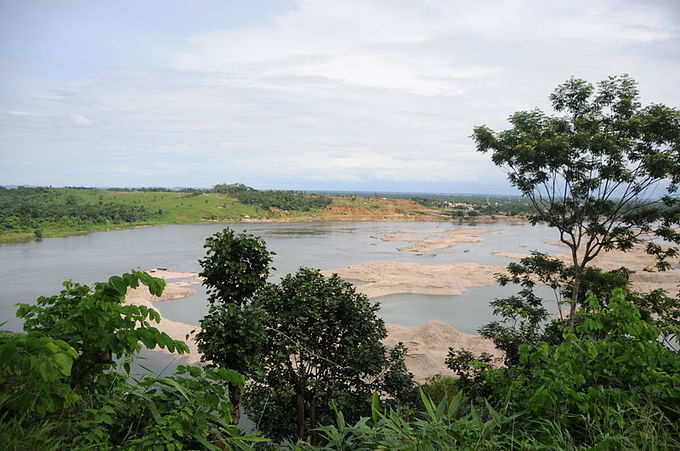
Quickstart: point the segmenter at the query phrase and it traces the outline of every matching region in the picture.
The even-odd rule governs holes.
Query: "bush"
[[[156,296],[163,294],[164,282],[145,273],[133,272],[95,284],[94,288],[70,282],[64,282],[65,289],[58,295],[38,298],[36,305],[20,305],[17,314],[25,320],[25,334],[0,333],[0,440],[6,449],[154,449],[170,450],[189,449],[252,449],[251,443],[265,441],[258,437],[244,437],[232,423],[232,408],[226,387],[241,387],[245,378],[233,370],[179,366],[176,375],[168,377],[147,376],[132,384],[130,380],[130,363],[142,346],[152,349],[158,346],[180,353],[189,351],[185,343],[174,340],[149,324],[160,321],[160,315],[153,309],[124,303],[127,290],[143,283]],[[122,368],[118,367],[114,357],[122,359]]]

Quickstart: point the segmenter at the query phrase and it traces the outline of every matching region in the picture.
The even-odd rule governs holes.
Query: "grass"
[[[44,224],[41,228],[43,237],[57,237],[141,226],[145,225],[223,223],[250,220],[310,221],[319,220],[333,220],[334,216],[329,211],[335,207],[346,208],[350,217],[354,208],[370,209],[377,219],[381,219],[383,212],[393,213],[396,209],[400,214],[422,214],[425,208],[416,203],[397,199],[373,198],[354,196],[333,196],[331,205],[325,209],[319,209],[308,211],[294,211],[268,210],[252,205],[242,204],[235,198],[225,194],[213,193],[196,193],[152,191],[115,191],[91,189],[56,188],[66,196],[74,196],[82,204],[110,203],[139,205],[156,214],[151,219],[139,222],[110,224],[70,224],[57,222]],[[10,243],[28,241],[36,239],[34,232],[30,231],[0,231],[0,243]],[[359,214],[364,220],[366,216],[365,211]]]

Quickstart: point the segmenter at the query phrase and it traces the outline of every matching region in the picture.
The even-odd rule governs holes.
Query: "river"
[[[46,239],[36,242],[0,245],[0,319],[5,322],[4,329],[20,330],[21,324],[14,316],[16,302],[33,302],[37,297],[57,293],[63,280],[69,279],[83,283],[91,283],[134,269],[145,269],[160,266],[177,271],[195,272],[199,270],[198,259],[202,257],[205,238],[227,226],[239,231],[246,230],[262,237],[275,253],[273,280],[304,265],[327,270],[370,261],[395,261],[427,264],[474,263],[502,265],[509,263],[512,259],[495,255],[495,252],[527,253],[534,249],[558,253],[560,249],[547,243],[556,240],[555,233],[545,226],[503,222],[479,225],[444,222],[321,222],[317,223],[286,223],[183,225],[170,225],[93,233],[85,235]],[[473,333],[492,317],[488,304],[493,298],[513,292],[513,287],[502,288],[492,285],[469,289],[461,296],[435,296],[415,294],[396,294],[374,299],[381,303],[381,314],[385,321],[407,325],[418,325],[433,319],[448,322],[461,331]],[[394,233],[415,232],[425,237],[432,233],[465,228],[494,229],[494,232],[483,234],[479,243],[461,243],[453,247],[425,253],[399,251],[405,242],[385,241],[380,238]],[[174,320],[197,323],[206,310],[205,295],[200,289],[196,295],[181,300],[160,302],[156,304],[163,315]]]

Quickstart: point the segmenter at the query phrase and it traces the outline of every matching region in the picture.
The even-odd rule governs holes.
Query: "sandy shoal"
[[[332,270],[324,271],[325,275],[336,274],[345,279],[354,280],[366,283],[357,287],[357,291],[365,294],[370,297],[377,297],[395,294],[457,295],[462,294],[469,288],[491,285],[495,283],[494,274],[504,271],[505,267],[498,265],[484,265],[476,263],[469,263],[434,265],[425,265],[407,262],[369,262]]]
[[[613,250],[601,253],[588,265],[598,267],[605,271],[609,271],[625,267],[631,271],[630,278],[633,289],[643,292],[648,292],[660,288],[665,290],[672,295],[677,294],[680,284],[680,271],[656,271],[655,267],[656,261],[655,257],[646,253],[646,243],[642,242],[628,251]],[[519,259],[529,256],[531,254],[497,252],[493,255]],[[571,255],[566,252],[551,255],[571,265]],[[567,248],[563,243],[551,242],[549,244]]]
[[[493,252],[493,255],[501,257],[511,258],[515,259],[519,259],[524,258],[530,255],[531,254],[524,253],[510,252],[506,252],[496,251],[498,252]]]
[[[164,280],[181,279],[196,279],[197,283],[201,281],[200,280],[197,273],[193,272],[181,272],[171,271],[166,268],[157,267],[144,271],[153,276]]]
[[[409,349],[406,358],[407,368],[413,373],[417,382],[422,383],[428,378],[436,374],[453,375],[452,371],[446,367],[445,362],[449,347],[471,351],[476,355],[486,352],[498,359],[502,358],[502,352],[495,348],[493,342],[480,336],[464,333],[441,321],[431,321],[423,325],[417,326],[406,326],[395,324],[387,324],[388,336],[384,341],[386,346],[392,347],[401,342]]]
[[[411,245],[400,248],[397,250],[411,252],[426,253],[441,249],[450,248],[462,243],[473,243],[482,241],[482,235],[498,231],[495,229],[486,229],[467,228],[463,229],[455,229],[439,232],[397,232],[380,238],[384,241],[393,242],[407,242]],[[428,239],[424,237],[431,237],[436,237]]]

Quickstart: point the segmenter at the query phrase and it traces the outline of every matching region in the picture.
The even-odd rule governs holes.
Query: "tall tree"
[[[302,268],[296,273],[285,276],[279,285],[272,285],[258,293],[258,302],[267,313],[267,341],[263,377],[251,385],[248,407],[264,431],[277,438],[293,435],[303,440],[320,424],[333,421],[332,402],[346,415],[357,420],[360,413],[368,414],[369,398],[373,391],[387,392],[393,399],[403,400],[413,393],[413,378],[404,365],[405,348],[401,345],[388,352],[382,342],[387,334],[383,321],[376,315],[380,305],[370,302],[365,295],[356,292],[352,284],[341,279],[336,275],[325,277],[317,269]],[[296,412],[295,428],[280,418],[291,411]]]
[[[657,257],[659,269],[669,269],[668,259],[677,256],[680,235],[675,228],[680,222],[680,200],[675,194],[680,183],[680,111],[661,104],[641,105],[636,82],[626,74],[602,81],[595,87],[584,80],[572,78],[557,87],[550,97],[556,115],[549,115],[538,109],[514,113],[509,119],[512,128],[497,133],[485,126],[475,127],[473,137],[479,152],[490,152],[494,163],[507,169],[510,182],[532,202],[535,212],[531,217],[532,223],[543,222],[558,230],[560,239],[570,250],[573,275],[570,315],[572,328],[585,269],[601,252],[613,249],[628,250],[649,236],[663,239],[672,245],[666,247],[653,240],[646,240],[647,251]]]
[[[259,370],[265,341],[264,328],[264,311],[252,303],[253,294],[264,286],[270,271],[273,253],[268,250],[264,241],[257,236],[243,232],[237,235],[232,229],[227,228],[207,239],[205,244],[206,254],[199,262],[202,268],[199,274],[207,290],[209,306],[208,314],[199,322],[201,328],[196,337],[202,360],[214,366],[235,370],[249,377]],[[237,423],[240,418],[241,386],[230,384],[229,391],[231,403],[234,407],[234,419]]]

